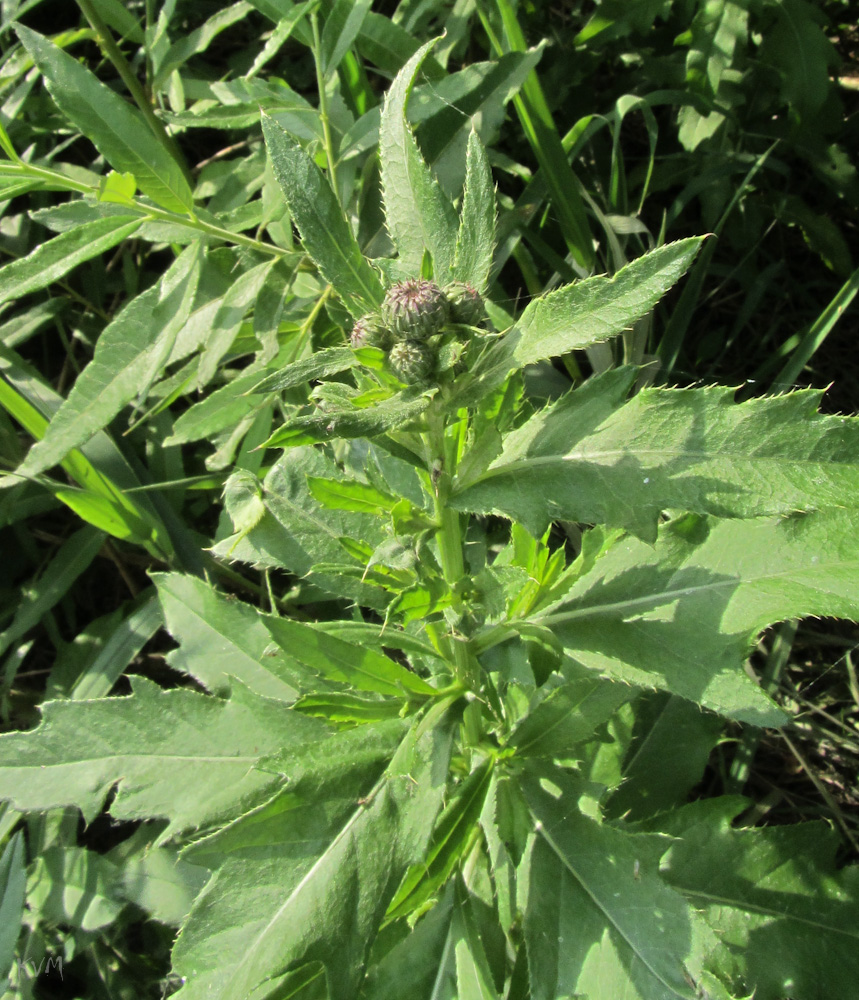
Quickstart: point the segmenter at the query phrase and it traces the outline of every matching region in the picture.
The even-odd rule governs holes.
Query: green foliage
[[[563,128],[564,100],[579,84],[549,45],[527,46],[538,4],[468,3],[240,2],[208,9],[80,0],[85,27],[50,37],[3,21],[0,218],[14,258],[0,270],[1,529],[9,555],[0,636],[0,976],[23,997],[47,995],[27,970],[61,956],[80,996],[336,1000],[400,997],[814,1000],[849,993],[857,977],[859,882],[826,822],[755,825],[769,803],[730,794],[712,775],[725,747],[792,724],[794,706],[754,674],[753,652],[771,625],[813,617],[859,621],[859,418],[821,413],[823,393],[809,388],[754,399],[716,384],[669,388],[674,359],[695,356],[699,298],[738,240],[735,211],[759,225],[753,187],[836,272],[854,267],[835,223],[765,183],[794,156],[840,164],[829,45],[816,12],[805,2],[600,3],[569,37],[584,62],[644,65],[641,93],[618,93]],[[845,272],[830,307],[774,350],[770,370],[798,374],[850,303],[858,282]],[[788,112],[781,150],[758,148],[750,133],[778,107]],[[848,167],[827,173],[827,197],[854,198]],[[619,138],[630,114],[644,121],[636,162]],[[674,191],[660,222],[648,229],[651,191]],[[513,141],[504,116],[512,101],[523,134]],[[670,157],[656,158],[667,129],[675,141]]]

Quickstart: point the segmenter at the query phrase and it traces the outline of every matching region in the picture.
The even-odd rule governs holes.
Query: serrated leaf
[[[678,390],[647,388],[626,403],[622,397],[627,376],[618,370],[583,386],[539,413],[507,437],[502,453],[479,479],[452,500],[457,509],[501,512],[523,523],[535,534],[540,534],[551,520],[562,519],[624,527],[646,539],[654,539],[659,514],[668,508],[727,517],[751,517],[836,506],[856,507],[859,494],[859,419],[818,415],[815,408],[822,394],[812,389],[735,404],[733,390],[719,387]]]
[[[93,359],[78,378],[68,397],[53,416],[44,438],[33,447],[18,471],[20,475],[35,476],[63,460],[69,451],[83,444],[109,423],[120,410],[137,395],[143,382],[150,378],[153,361],[161,355],[164,345],[173,343],[189,314],[199,275],[199,261],[195,245],[185,251],[155,285],[132,300],[104,330],[98,339]]]
[[[15,30],[44,77],[52,97],[62,112],[96,147],[116,171],[133,173],[141,190],[163,208],[183,214],[193,210],[192,192],[179,165],[152,132],[140,113],[99,80],[85,67],[35,31],[18,23]]]
[[[110,808],[116,819],[169,818],[169,823],[159,839],[162,843],[181,830],[210,824],[233,816],[271,794],[277,780],[252,768],[260,756],[292,742],[307,742],[324,736],[328,730],[321,722],[289,712],[281,702],[262,698],[236,683],[230,702],[180,689],[165,691],[141,677],[134,677],[132,696],[91,701],[49,702],[43,706],[43,722],[36,730],[0,736],[0,798],[10,799],[20,811],[77,806],[89,822],[99,813],[111,788],[118,787]]]
[[[91,221],[61,234],[42,244],[27,256],[6,265],[0,271],[0,303],[19,298],[34,291],[41,289],[60,279],[78,265],[110,249],[134,234],[143,221],[139,216],[119,215]]]
[[[665,245],[638,258],[611,276],[600,275],[567,285],[532,301],[517,322],[475,366],[472,384],[462,391],[463,399],[479,399],[503,382],[509,371],[606,340],[621,333],[650,312],[665,292],[675,284],[690,266],[700,246],[701,238],[692,238]]]
[[[572,659],[628,683],[665,689],[720,713],[759,726],[782,725],[786,717],[747,676],[742,666],[758,633],[774,622],[810,615],[856,618],[859,614],[857,591],[859,512],[834,510],[780,520],[758,519],[742,522],[699,519],[691,515],[664,526],[654,547],[633,538],[621,539],[597,561],[592,570],[578,579],[563,601],[532,619],[551,629]]]
[[[406,63],[387,92],[380,120],[379,143],[382,182],[387,228],[398,250],[401,264],[414,275],[419,275],[425,249],[432,255],[435,280],[442,284],[448,279],[454,258],[457,234],[457,219],[451,204],[424,161],[406,117],[406,106],[419,69],[438,39],[425,43]]]
[[[694,1000],[696,994],[683,970],[687,963],[695,965],[696,941],[693,912],[680,895],[660,880],[654,864],[667,845],[600,824],[578,812],[574,802],[563,796],[557,800],[532,779],[524,787],[536,825],[536,838],[523,877],[527,872],[527,900],[524,929],[529,961],[531,994],[535,1000],[551,1000],[563,996],[629,996],[646,1000]]]
[[[707,964],[745,996],[753,992],[756,1000],[779,1000],[786,996],[802,998],[849,995],[859,975],[859,869],[855,864],[839,871],[835,864],[838,836],[823,822],[755,829],[734,829],[730,822],[746,803],[741,799],[716,799],[694,803],[664,816],[659,828],[678,838],[670,848],[660,869],[666,880],[704,914],[722,942]]]
[[[476,131],[469,133],[466,162],[466,176],[461,215],[451,275],[453,280],[468,283],[483,294],[487,291],[495,241],[495,198],[491,172],[486,151]]]
[[[315,379],[325,378],[346,371],[358,363],[355,352],[347,347],[334,347],[315,352],[311,357],[290,363],[280,371],[271,373],[255,384],[250,391],[254,393],[269,393],[282,391]]]
[[[356,787],[349,774],[354,756],[338,754],[332,740],[328,761],[346,777],[329,791],[315,792],[306,809],[283,797],[214,840],[213,848],[227,849],[231,858],[198,902],[173,952],[175,968],[190,981],[176,996],[188,1000],[244,997],[282,973],[317,960],[325,965],[331,1000],[348,1000],[356,995],[369,947],[405,869],[421,858],[444,793],[450,749],[450,732],[445,726],[408,732],[387,769],[362,801],[330,797]],[[347,734],[341,745],[373,737],[373,727],[363,726]],[[269,817],[270,838],[260,826]],[[283,812],[293,812],[285,828]]]
[[[292,217],[301,235],[303,244],[325,278],[333,287],[353,316],[357,318],[378,308],[384,293],[376,273],[364,257],[344,216],[329,183],[303,149],[268,115],[262,114],[262,127],[275,176],[283,191]]]
[[[388,399],[374,405],[362,408],[333,408],[309,415],[296,417],[289,420],[266,441],[262,447],[273,448],[291,448],[338,438],[375,437],[390,430],[398,428],[417,417],[429,407],[431,400],[423,389],[406,389]]]
[[[326,508],[342,510],[352,510],[384,517],[389,514],[400,501],[395,497],[371,486],[356,480],[336,480],[319,477],[308,477],[308,487],[312,496]]]
[[[291,703],[298,695],[304,672],[296,660],[284,662],[283,658],[266,655],[272,639],[260,615],[253,607],[220,593],[199,578],[178,573],[152,573],[168,630],[180,647],[167,654],[171,667],[188,673],[212,691],[223,691],[233,677],[260,695]]]
[[[437,692],[419,677],[391,659],[368,648],[356,645],[304,623],[267,616],[263,620],[273,638],[289,655],[330,680],[346,683],[359,690],[372,691],[390,697],[403,697],[408,691],[424,697],[433,697]]]

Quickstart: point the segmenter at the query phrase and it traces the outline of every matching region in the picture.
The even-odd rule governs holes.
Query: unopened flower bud
[[[485,315],[485,309],[483,297],[474,287],[464,282],[453,282],[445,287],[444,291],[449,303],[451,320],[456,323],[471,326],[476,326],[482,321]]]
[[[388,356],[390,366],[399,379],[407,384],[416,384],[427,380],[432,374],[435,368],[436,358],[433,350],[424,343],[406,340],[394,344]]]
[[[387,350],[393,342],[393,336],[377,314],[367,314],[359,319],[354,325],[351,334],[351,343],[353,348],[357,349],[363,347],[375,347]]]
[[[392,331],[395,337],[404,340],[423,341],[439,332],[448,318],[448,304],[445,295],[435,283],[424,279],[411,279],[392,286],[386,294],[381,310],[382,320]]]

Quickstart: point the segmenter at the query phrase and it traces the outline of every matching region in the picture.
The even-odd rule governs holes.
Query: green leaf
[[[31,886],[28,896],[28,903],[43,919],[56,924],[66,924],[87,932],[97,931],[114,923],[127,903],[118,893],[116,885],[117,867],[96,852],[77,848],[63,848],[55,846],[42,851],[36,860],[31,873]]]
[[[26,881],[24,842],[24,832],[20,831],[12,836],[7,843],[0,858],[0,984],[7,982],[7,976],[15,958],[17,941],[20,933],[24,908]]]
[[[376,692],[385,696],[401,697],[410,692],[425,697],[433,697],[437,692],[414,673],[392,660],[368,648],[353,644],[306,624],[270,616],[264,618],[265,624],[274,639],[290,656],[330,680],[346,683],[359,690]]]
[[[432,255],[435,280],[442,284],[447,281],[454,261],[457,233],[456,215],[451,204],[424,161],[406,117],[406,107],[416,76],[422,64],[438,39],[426,43],[409,59],[387,92],[381,116],[379,139],[382,184],[388,230],[399,252],[400,262],[406,270],[417,276],[420,272],[425,249]]]
[[[524,788],[536,825],[536,837],[522,877],[527,875],[527,903],[523,922],[528,955],[533,1000],[551,1000],[563,996],[613,997],[630,996],[650,1000],[695,1000],[683,968],[697,964],[695,916],[682,897],[662,882],[655,867],[666,845],[644,835],[632,835],[601,824],[579,813],[567,796],[556,799],[531,779]]]
[[[191,31],[181,35],[169,48],[157,66],[157,72],[151,88],[156,92],[163,89],[171,73],[185,64],[192,56],[204,52],[218,35],[233,25],[244,20],[249,12],[253,9],[251,4],[244,2],[236,2],[218,11],[207,19],[203,24]]]
[[[4,653],[42,620],[45,614],[59,602],[92,562],[104,543],[104,534],[90,527],[85,527],[72,534],[62,545],[44,569],[39,578],[28,587],[15,609],[13,618],[0,635],[0,656]],[[11,679],[6,677],[7,687]]]
[[[730,821],[747,804],[741,799],[716,799],[694,803],[663,816],[659,827],[677,838],[662,863],[663,877],[697,909],[702,911],[722,943],[708,964],[742,995],[754,994],[756,1000],[850,995],[859,975],[859,868],[855,865],[838,870],[834,861],[839,838],[824,822],[756,829],[734,829]]]
[[[273,170],[285,196],[292,217],[301,235],[304,247],[355,318],[374,310],[380,305],[384,293],[378,277],[362,253],[327,180],[302,148],[268,115],[262,114],[262,126]]]
[[[114,169],[121,173],[130,171],[135,177],[140,189],[164,209],[184,214],[193,210],[193,195],[181,169],[172,156],[154,135],[140,113],[99,80],[86,68],[38,33],[20,24],[15,27],[18,35],[44,77],[52,97],[62,112],[96,147]]]
[[[52,419],[44,438],[33,447],[18,472],[22,475],[35,476],[63,460],[69,451],[83,444],[110,421],[139,392],[141,385],[150,379],[154,361],[163,356],[165,346],[172,345],[189,315],[199,276],[199,263],[195,245],[186,250],[155,285],[132,300],[104,330],[99,338],[93,359],[77,380],[71,392]]]
[[[452,279],[470,284],[481,293],[485,293],[488,286],[495,240],[495,198],[491,172],[486,151],[476,131],[472,129],[468,141],[466,177],[462,209],[451,275]]]
[[[502,453],[474,485],[468,486],[452,500],[457,509],[501,512],[521,522],[538,536],[554,518],[624,527],[647,539],[654,538],[660,513],[667,508],[727,517],[751,517],[838,506],[856,508],[859,495],[859,419],[820,415],[815,411],[822,394],[812,389],[735,404],[733,390],[717,387],[678,390],[646,389],[625,403],[622,394],[630,376],[619,370],[592,381],[537,414],[506,438]]]
[[[576,744],[593,739],[595,729],[610,718],[619,707],[635,695],[635,690],[625,685],[587,679],[569,682],[557,688],[527,714],[512,733],[508,745],[515,748],[517,754],[527,756],[568,758],[573,755]]]
[[[742,669],[755,637],[773,622],[810,615],[856,618],[859,610],[855,584],[859,558],[855,542],[859,528],[859,512],[834,510],[778,520],[758,519],[742,523],[686,516],[664,526],[654,547],[630,537],[620,540],[596,562],[592,570],[578,579],[564,600],[530,619],[551,629],[572,659],[628,683],[664,689],[728,716],[760,726],[782,725],[786,718]]]
[[[372,4],[372,0],[337,0],[326,19],[321,40],[321,67],[323,76],[327,77],[338,67],[341,61],[360,33],[367,14]]]
[[[575,349],[583,348],[618,335],[649,313],[666,291],[674,285],[690,266],[700,246],[701,238],[690,238],[663,246],[636,259],[612,276],[596,276],[565,286],[532,301],[512,329],[474,365],[473,379],[478,385],[465,391],[480,398],[503,382],[510,370],[517,370],[541,360],[563,355]]]
[[[345,536],[362,539],[375,546],[383,540],[383,527],[375,517],[352,512],[325,510],[310,494],[307,484],[307,475],[334,478],[340,473],[337,465],[316,448],[298,448],[287,451],[268,473],[262,486],[262,499],[265,506],[265,513],[250,530],[236,528],[239,536],[231,535],[213,547],[213,551],[219,558],[243,560],[257,565],[287,569],[300,578],[309,574],[309,581],[331,593],[358,601],[362,606],[381,607],[383,603],[376,589],[340,575],[315,573],[312,567],[321,563],[338,561],[342,555],[340,539]],[[225,488],[226,512],[233,518],[232,498]],[[246,482],[238,500],[248,497]]]
[[[250,390],[254,393],[269,393],[282,391],[305,383],[309,381],[335,375],[354,367],[358,362],[354,351],[347,347],[334,347],[318,351],[309,357],[289,364],[279,371],[267,375]]]
[[[308,487],[312,496],[325,507],[340,510],[352,510],[384,517],[389,514],[400,501],[396,497],[356,480],[336,480],[317,477],[308,477]]]
[[[292,706],[295,711],[334,723],[360,725],[398,718],[403,708],[403,702],[395,700],[382,700],[363,697],[346,692],[331,692],[324,694],[305,695]]]
[[[132,696],[91,701],[50,702],[43,705],[43,722],[36,730],[0,736],[0,798],[10,799],[21,812],[76,805],[90,822],[99,813],[111,788],[119,787],[109,809],[116,819],[169,818],[158,842],[164,842],[181,830],[226,821],[270,795],[278,780],[252,768],[261,755],[295,742],[309,742],[329,732],[321,722],[290,712],[282,702],[259,697],[236,682],[230,702],[186,690],[164,691],[142,677],[134,677]]]
[[[338,438],[352,438],[375,437],[390,430],[397,429],[417,417],[427,409],[431,401],[423,388],[409,388],[380,403],[363,408],[332,408],[318,413],[293,418],[285,422],[262,446],[268,448],[290,448]]]
[[[341,775],[337,784],[309,789],[306,807],[301,800],[301,781],[291,800],[282,797],[215,838],[211,848],[230,858],[195,906],[174,951],[174,968],[189,981],[176,997],[187,1000],[246,997],[278,975],[314,961],[324,963],[331,1000],[346,1000],[356,996],[369,949],[388,904],[407,868],[422,857],[444,792],[450,749],[450,733],[446,726],[409,731],[384,774],[357,803],[353,743],[372,740],[374,727],[363,726],[321,746],[331,774]],[[367,771],[366,764],[356,775],[360,779]]]
[[[180,645],[166,656],[171,667],[189,674],[212,691],[223,691],[233,677],[258,694],[291,703],[297,697],[303,670],[294,659],[284,663],[283,658],[266,655],[272,639],[261,615],[249,605],[220,593],[199,578],[177,573],[152,574],[168,630]]]
[[[141,226],[142,218],[129,215],[119,215],[95,220],[61,234],[42,244],[27,256],[4,266],[0,271],[0,303],[20,298],[34,291],[42,289],[59,280],[78,265],[110,249],[132,235]]]

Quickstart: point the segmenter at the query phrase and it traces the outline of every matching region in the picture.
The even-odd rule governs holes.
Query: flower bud
[[[383,323],[391,329],[395,337],[402,340],[423,341],[439,332],[448,319],[448,305],[446,297],[439,287],[433,282],[421,279],[411,279],[392,286],[386,294],[381,311]]]
[[[476,326],[482,321],[485,315],[484,300],[478,291],[472,286],[464,282],[453,282],[445,287],[444,291],[449,303],[451,320],[456,323],[471,326]]]
[[[405,340],[394,344],[388,356],[390,366],[399,379],[407,384],[413,384],[425,381],[431,376],[435,368],[436,359],[434,351],[426,344],[409,340]]]
[[[387,350],[393,342],[393,336],[390,331],[382,322],[380,317],[376,314],[367,314],[359,319],[354,325],[351,334],[351,346],[356,349],[363,347],[375,347]]]

